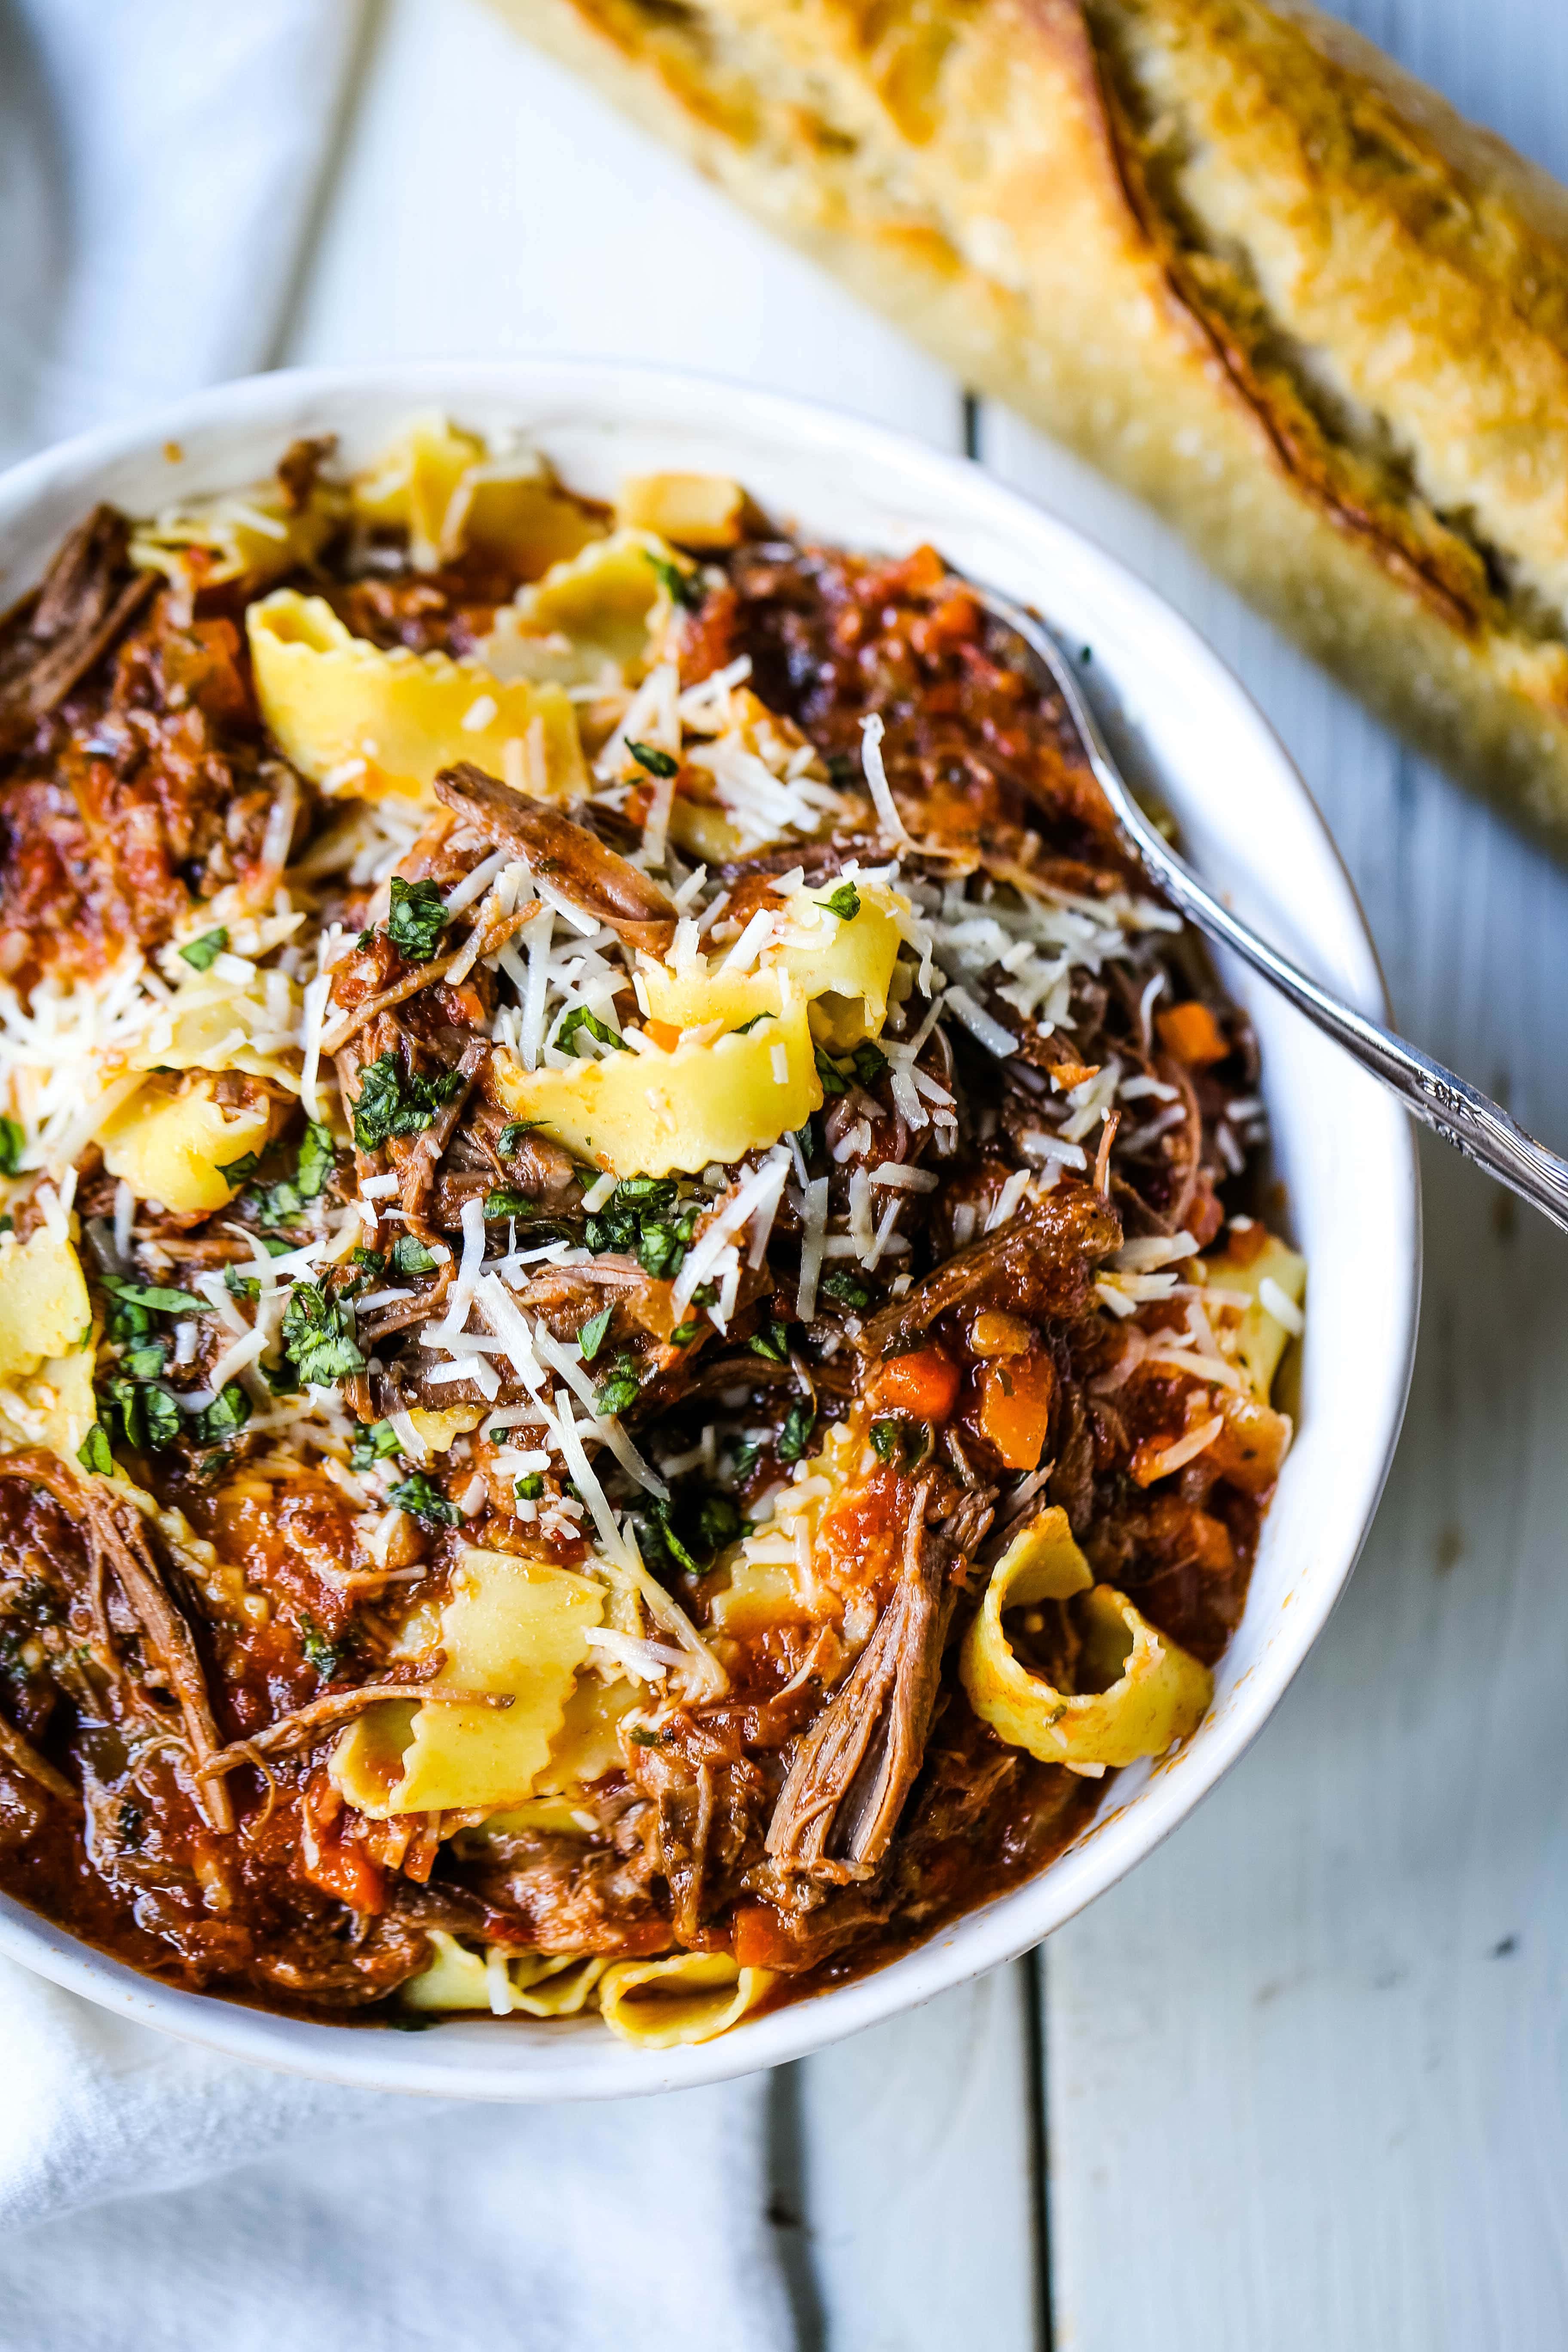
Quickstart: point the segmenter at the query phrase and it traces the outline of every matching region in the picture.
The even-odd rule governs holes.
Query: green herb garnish
[[[389,1489],[389,1501],[398,1508],[430,1527],[457,1525],[461,1517],[458,1507],[448,1499],[423,1471],[416,1471],[399,1484]]]
[[[805,1451],[815,1427],[816,1414],[804,1404],[797,1402],[790,1407],[774,1449],[781,1462],[793,1462],[798,1460]]]
[[[652,775],[661,780],[672,779],[679,772],[679,761],[668,754],[654,747],[628,739],[626,748],[638,763]]]
[[[386,929],[390,941],[409,960],[420,962],[432,960],[447,919],[439,885],[428,879],[411,884],[395,875],[390,882],[390,908]]]
[[[581,1328],[578,1338],[582,1360],[591,1362],[600,1349],[608,1332],[613,1317],[613,1307],[606,1306],[592,1317]]]
[[[824,1294],[857,1310],[870,1305],[871,1294],[849,1271],[836,1269],[824,1276],[820,1286]]]
[[[782,1363],[788,1360],[788,1326],[783,1321],[775,1320],[751,1336],[748,1343],[750,1349],[768,1360]]]
[[[537,1501],[542,1496],[544,1489],[542,1474],[535,1472],[518,1476],[514,1481],[514,1495],[519,1501]]]
[[[816,903],[843,921],[852,920],[858,915],[861,901],[854,881],[846,881],[838,886],[828,898]]]
[[[184,1315],[209,1313],[211,1309],[208,1302],[189,1293],[160,1286],[133,1282],[122,1277],[102,1276],[102,1287],[112,1297],[127,1305],[137,1307],[152,1312]]]
[[[389,1419],[369,1424],[361,1424],[355,1429],[351,1444],[351,1467],[357,1472],[367,1471],[380,1461],[396,1456],[401,1451],[401,1440]]]
[[[0,1117],[0,1174],[13,1178],[18,1171],[20,1157],[25,1146],[25,1132],[19,1121],[8,1117]]]
[[[284,1316],[281,1335],[284,1352],[292,1363],[302,1384],[328,1386],[365,1370],[366,1360],[351,1337],[347,1312],[318,1285],[301,1280],[293,1285]]]
[[[321,1631],[309,1613],[302,1612],[299,1622],[301,1651],[307,1662],[324,1678],[330,1678],[336,1671],[340,1659],[340,1652]]]
[[[534,1214],[535,1205],[531,1197],[516,1188],[502,1187],[492,1189],[485,1197],[483,1213],[487,1221],[507,1218],[526,1218]]]
[[[843,1096],[848,1092],[850,1083],[818,1044],[814,1047],[815,1066],[825,1094],[830,1097]]]
[[[192,969],[204,973],[228,947],[229,934],[226,928],[220,926],[207,931],[179,949],[178,954]]]
[[[497,1152],[503,1158],[515,1155],[522,1138],[540,1125],[539,1120],[510,1120],[502,1128],[497,1140]]]
[[[647,551],[647,560],[663,585],[678,606],[693,611],[700,609],[705,599],[705,592],[698,579],[669,560]]]
[[[394,1244],[391,1255],[392,1268],[399,1275],[406,1277],[433,1271],[439,1263],[432,1252],[412,1234],[405,1234],[398,1238]]]
[[[631,1051],[618,1034],[585,1006],[578,1006],[567,1013],[561,1022],[552,1042],[557,1049],[574,1058],[577,1056],[576,1036],[579,1031],[585,1030],[590,1037],[601,1044],[619,1051]]]
[[[405,1138],[420,1133],[433,1123],[439,1110],[465,1084],[460,1071],[448,1070],[429,1080],[405,1071],[390,1049],[361,1073],[360,1088],[353,1108],[353,1132],[357,1147],[367,1152],[377,1150],[393,1137]]]
[[[109,1438],[101,1423],[95,1420],[78,1453],[78,1460],[88,1472],[104,1475],[112,1475],[115,1466]]]

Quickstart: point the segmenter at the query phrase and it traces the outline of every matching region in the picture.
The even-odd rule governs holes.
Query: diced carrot
[[[982,1374],[979,1426],[1006,1468],[1026,1471],[1037,1467],[1048,1433],[1056,1384],[1054,1367],[1047,1356],[1041,1354],[988,1364]]]
[[[660,1050],[672,1051],[678,1044],[680,1033],[678,1026],[657,1019],[649,1019],[644,1023],[645,1032]]]
[[[302,1861],[302,1874],[313,1884],[363,1914],[379,1914],[385,1906],[385,1871],[356,1843],[322,1836],[315,1843],[315,1851]]]
[[[943,1423],[952,1415],[961,1383],[961,1370],[943,1349],[935,1346],[905,1354],[883,1364],[877,1381],[878,1406],[931,1423]]]
[[[782,1927],[774,1911],[765,1904],[741,1906],[733,1915],[733,1957],[738,1968],[775,1968],[798,1962],[798,1950]]]
[[[1232,1050],[1209,1007],[1194,1000],[1182,1003],[1156,1014],[1156,1024],[1162,1042],[1175,1059],[1196,1068],[1222,1061]]]

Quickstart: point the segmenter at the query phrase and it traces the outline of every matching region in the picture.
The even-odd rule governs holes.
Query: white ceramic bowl
[[[415,410],[437,405],[479,429],[521,428],[574,486],[607,495],[625,472],[686,467],[734,475],[775,515],[847,547],[902,552],[929,538],[962,570],[1038,607],[1093,650],[1095,669],[1131,718],[1196,865],[1269,937],[1356,1005],[1382,1012],[1381,975],[1350,884],[1304,784],[1244,690],[1185,623],[1112,559],[973,467],[835,412],[716,382],[604,363],[507,362],[276,373],[217,388],[138,424],[81,436],[0,477],[0,607],[34,582],[62,534],[100,498],[144,514],[179,494],[237,487],[266,475],[292,436],[335,431],[350,461],[362,462]],[[1299,1433],[1268,1517],[1243,1622],[1218,1671],[1212,1712],[1173,1757],[1119,1776],[1091,1826],[1043,1874],[867,1979],[763,2016],[706,2045],[656,2053],[626,2046],[597,2022],[455,2020],[420,2035],[301,2021],[153,1983],[0,1896],[0,1951],[118,2013],[247,2059],[364,2087],[531,2102],[688,2086],[790,2060],[921,2001],[1034,1946],[1119,1878],[1181,1821],[1258,1732],[1310,1647],[1351,1572],[1382,1487],[1405,1400],[1418,1300],[1419,1207],[1413,1141],[1405,1116],[1375,1084],[1238,967],[1225,978],[1253,1015],[1293,1234],[1311,1263]]]

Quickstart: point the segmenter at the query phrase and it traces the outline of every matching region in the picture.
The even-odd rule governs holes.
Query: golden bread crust
[[[1568,195],[1345,30],[1291,0],[499,0],[510,19],[981,388],[1084,454],[1178,525],[1210,563],[1411,737],[1555,843],[1568,846]]]

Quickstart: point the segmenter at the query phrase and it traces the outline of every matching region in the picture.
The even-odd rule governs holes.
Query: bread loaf
[[[1568,851],[1568,194],[1400,71],[1357,36],[1292,0],[499,0],[509,17],[921,340],[962,376],[1093,460],[1175,522],[1211,564],[1423,747]]]

